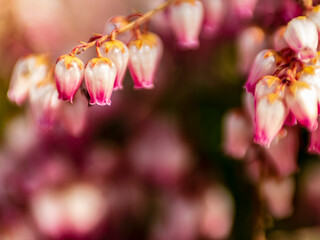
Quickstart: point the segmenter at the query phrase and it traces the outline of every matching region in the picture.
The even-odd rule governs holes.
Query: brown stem
[[[134,28],[138,25],[140,25],[146,22],[147,21],[154,15],[158,12],[164,10],[172,4],[176,2],[178,0],[169,0],[165,2],[164,2],[154,9],[144,14],[140,17],[126,25],[118,29],[117,34],[130,30]],[[85,44],[80,45],[76,47],[72,50],[71,54],[78,54],[87,49],[91,47],[97,46],[97,42],[101,43],[105,41],[109,38],[111,37],[111,32],[110,34],[104,35],[99,38],[89,42]]]

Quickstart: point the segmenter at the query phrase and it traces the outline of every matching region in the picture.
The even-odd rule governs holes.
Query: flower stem
[[[88,48],[96,46],[101,44],[109,38],[110,38],[112,34],[119,34],[126,31],[130,30],[146,22],[154,15],[160,11],[162,11],[169,7],[172,4],[178,0],[168,0],[161,4],[157,7],[152,10],[149,11],[144,14],[128,24],[120,28],[115,32],[117,33],[111,33],[106,35],[102,35],[102,36],[94,40],[87,43],[83,43],[83,42],[78,46],[74,48],[70,54],[73,55],[81,53],[83,51],[87,50]]]

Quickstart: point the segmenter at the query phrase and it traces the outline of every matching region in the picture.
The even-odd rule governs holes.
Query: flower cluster
[[[309,14],[292,19],[285,27],[281,27],[276,33],[274,37],[274,45],[275,49],[269,49],[260,51],[254,61],[248,78],[245,86],[248,92],[254,96],[255,109],[254,134],[255,142],[268,147],[283,127],[285,125],[293,125],[298,123],[307,128],[311,133],[318,129],[318,106],[320,98],[319,85],[318,79],[320,63],[317,51],[318,45],[318,33],[317,22],[320,18],[316,17],[319,10],[319,6],[313,8]]]

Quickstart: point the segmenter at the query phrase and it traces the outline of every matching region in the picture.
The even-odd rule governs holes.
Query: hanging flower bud
[[[60,113],[60,121],[62,125],[63,128],[71,135],[75,137],[77,137],[81,135],[86,126],[87,121],[88,109],[88,102],[85,96],[79,91],[75,94],[75,99],[73,104],[71,104],[67,102],[63,102]]]
[[[83,78],[83,62],[78,58],[74,56],[66,55],[62,55],[57,61],[55,68],[55,80],[57,88],[59,95],[59,99],[67,101],[73,102],[73,98],[75,94],[80,86]]]
[[[241,18],[248,18],[252,17],[253,13],[254,10],[257,3],[257,0],[231,0],[231,3],[233,11]]]
[[[150,89],[154,87],[153,82],[156,70],[160,60],[162,53],[162,44],[159,37],[151,32],[147,34],[143,34],[138,40],[132,41],[129,45],[130,58],[129,59],[129,69],[134,82],[135,87],[136,89],[143,88]]]
[[[102,106],[106,105],[111,105],[111,100],[110,100],[113,90],[114,83],[116,78],[117,72],[116,66],[110,59],[106,58],[98,57],[100,58],[95,58],[90,60],[87,64],[85,70],[85,81],[90,98],[90,104],[92,105],[96,104]]]
[[[112,40],[114,41],[109,41],[105,43],[101,46],[101,51],[100,51],[103,57],[106,57],[112,60],[116,66],[117,70],[117,75],[114,86],[114,90],[122,89],[123,87],[122,83],[125,75],[128,63],[129,57],[129,51],[126,45],[120,41],[116,40]]]
[[[317,130],[318,125],[317,120],[318,112],[317,101],[317,97],[316,92],[314,88],[310,87],[310,85],[304,82],[305,74],[303,73],[300,77],[298,82],[293,83],[290,87],[288,92],[286,95],[286,99],[288,106],[290,110],[294,115],[300,124],[306,127],[311,131]]]
[[[308,12],[307,16],[309,20],[311,20],[316,26],[319,34],[320,32],[320,5],[316,5],[318,6],[313,7],[312,11]]]
[[[24,103],[28,97],[29,91],[32,86],[35,85],[45,78],[49,70],[48,58],[44,55],[37,55],[33,54],[22,58],[18,60],[14,68],[11,79],[9,89],[7,94],[10,101],[14,102],[19,105]]]
[[[292,213],[293,209],[292,203],[293,201],[293,197],[295,190],[295,183],[293,178],[285,178],[283,179],[268,179],[262,183],[261,187],[261,191],[266,201],[266,203],[270,212],[275,218],[279,219],[287,217]]]
[[[121,28],[125,26],[129,23],[127,17],[123,16],[115,16],[110,18],[109,18],[105,25],[104,32],[105,34],[109,34],[116,28],[120,29]],[[122,33],[120,33],[117,37],[118,39],[126,44],[128,44],[129,43],[132,36],[131,32],[130,31],[126,31]]]
[[[317,56],[318,36],[316,25],[305,17],[299,17],[292,20],[288,23],[287,28],[284,34],[284,37],[291,49],[297,52],[298,56],[301,60],[305,60],[307,61]]]
[[[54,84],[49,83],[44,85],[35,86],[30,89],[29,100],[33,117],[38,124],[43,127],[49,127],[53,125],[57,119],[59,113],[60,107],[62,102],[58,100],[58,93]]]
[[[234,110],[226,115],[224,119],[224,139],[223,144],[224,152],[228,155],[234,158],[240,159],[244,157],[251,144],[252,138],[252,128],[249,121],[244,114],[244,113],[238,110]]]
[[[203,2],[205,12],[204,23],[204,32],[206,36],[212,36],[216,34],[218,29],[220,28],[226,15],[227,11],[227,4],[225,0],[205,0],[201,1]]]
[[[304,75],[300,77],[299,81],[306,83],[312,88],[316,91],[318,105],[320,105],[320,83],[319,79],[320,75],[320,69],[313,70],[313,67],[311,66],[306,68],[310,69],[311,73],[304,72],[303,74]]]
[[[261,145],[268,147],[270,146],[270,144],[281,129],[288,114],[288,111],[284,103],[282,98],[276,94],[271,94],[262,98],[256,102],[255,127],[255,139],[254,137],[255,142]]]
[[[263,50],[257,55],[251,68],[251,70],[245,86],[248,92],[254,93],[255,86],[259,79],[264,76],[268,75],[272,75],[276,70],[277,68],[277,64],[282,61],[280,57],[275,51],[271,50]]]
[[[284,34],[286,30],[286,26],[282,26],[274,33],[273,38],[273,46],[276,51],[279,51],[285,48],[287,48],[289,47],[284,37]]]
[[[310,143],[308,149],[309,152],[314,153],[320,154],[320,127],[318,127],[316,131],[311,132]],[[318,119],[318,125],[319,123],[319,117]]]
[[[250,70],[250,69],[255,58],[259,52],[265,48],[266,44],[266,36],[264,32],[260,27],[256,26],[252,26],[245,29],[240,33],[238,38],[237,39],[237,47],[238,57],[237,62],[238,68],[240,72],[246,75],[247,75]]]
[[[198,48],[199,44],[199,36],[204,16],[204,10],[201,1],[197,0],[177,0],[169,9],[169,17],[170,23],[175,34],[178,40],[178,43],[181,48],[188,49],[193,49]]]

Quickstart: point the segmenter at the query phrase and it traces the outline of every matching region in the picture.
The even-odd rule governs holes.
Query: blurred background
[[[30,53],[48,53],[53,64],[60,55],[67,53],[82,40],[87,41],[93,33],[103,33],[107,20],[114,15],[129,15],[137,10],[144,12],[157,6],[162,1],[124,0],[0,0],[0,212],[0,240],[74,239],[110,239],[115,240],[136,239],[167,240],[220,239],[264,239],[264,230],[268,239],[300,239],[307,240],[320,239],[320,163],[316,155],[307,154],[308,134],[302,129],[292,128],[294,142],[289,147],[267,152],[252,143],[250,132],[251,126],[240,136],[250,136],[249,140],[240,140],[254,150],[238,155],[228,151],[228,136],[225,115],[234,109],[242,114],[243,86],[255,55],[261,50],[272,46],[273,33],[292,18],[302,13],[300,5],[295,0],[261,0],[256,2],[251,9],[242,1],[231,0],[225,1],[224,12],[214,34],[207,35],[203,32],[200,38],[201,47],[196,50],[179,50],[166,20],[166,13],[160,14],[152,20],[151,30],[159,34],[164,43],[164,53],[155,81],[155,88],[151,90],[134,90],[129,72],[124,81],[124,90],[113,93],[111,107],[86,107],[81,119],[74,117],[65,122],[63,126],[56,126],[50,129],[40,129],[33,120],[29,105],[20,108],[7,100],[7,92],[13,67],[20,57]],[[275,174],[261,185],[255,176],[269,155],[274,159]],[[80,55],[87,60],[94,56],[94,50]],[[71,112],[78,106],[69,106],[67,112]],[[235,134],[236,128],[230,132],[231,139]],[[239,10],[239,1],[246,8]]]

